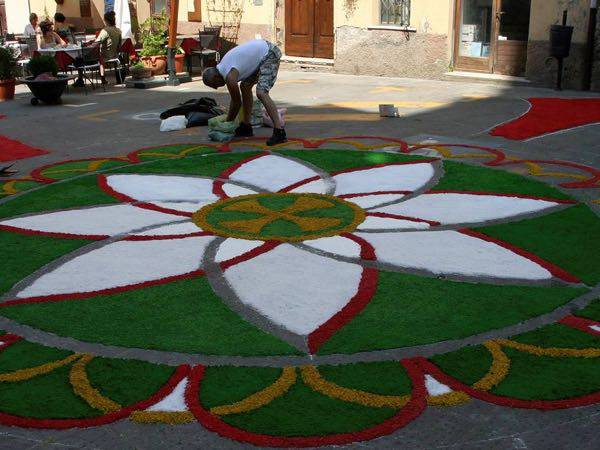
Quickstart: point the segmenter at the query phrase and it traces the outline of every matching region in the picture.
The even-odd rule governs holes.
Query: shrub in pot
[[[58,73],[59,68],[54,57],[47,55],[42,56],[38,56],[31,58],[28,64],[28,70],[31,74],[34,79],[43,74],[49,74],[54,77],[56,77]]]
[[[152,70],[152,75],[161,75],[166,73],[167,65],[167,57],[168,25],[168,19],[164,10],[160,16],[153,16],[144,21],[141,27],[141,34],[142,50],[140,54],[142,63],[148,68]]]
[[[17,73],[17,57],[15,52],[12,48],[4,47],[0,47],[0,101],[10,100],[14,98],[15,90],[15,80]]]
[[[132,79],[136,80],[147,79],[152,77],[152,69],[147,67],[140,61],[137,62],[130,67],[130,72]]]

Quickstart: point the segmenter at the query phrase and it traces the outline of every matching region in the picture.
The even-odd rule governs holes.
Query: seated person
[[[44,21],[40,24],[41,36],[39,33],[37,36],[39,49],[53,48],[59,45],[66,45],[66,42],[55,32],[53,28],[54,26],[52,22],[48,21]]]
[[[120,29],[116,27],[116,16],[114,11],[109,11],[104,16],[105,26],[96,38],[95,43],[101,44],[101,57],[100,72],[102,83],[106,85],[105,71],[104,62],[118,58],[121,45],[122,35]]]
[[[31,13],[29,17],[29,22],[26,26],[24,30],[24,36],[25,38],[36,37],[37,34],[41,33],[40,29],[38,26],[38,18],[37,14],[33,13]]]
[[[66,22],[66,18],[63,13],[57,12],[54,16],[55,26],[54,24],[55,31],[63,40],[69,42],[73,43],[71,28]]]

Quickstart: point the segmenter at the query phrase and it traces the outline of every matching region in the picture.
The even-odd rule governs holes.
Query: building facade
[[[549,33],[551,25],[562,23],[563,12],[567,10],[567,23],[574,27],[571,56],[565,60],[564,84],[566,88],[579,89],[583,87],[587,69],[588,33],[591,0],[180,0],[178,23],[181,34],[195,33],[207,25],[223,25],[223,37],[235,44],[258,37],[276,42],[288,56],[327,59],[338,73],[427,78],[439,78],[449,71],[479,72],[524,77],[537,84],[549,86],[555,83],[558,62],[549,56]],[[84,28],[101,27],[106,0],[63,0],[61,5],[55,0],[5,0],[8,32],[21,32],[30,11],[50,17],[57,11],[63,12],[71,23]],[[130,0],[132,15],[140,22],[168,7],[169,0]],[[600,51],[597,43],[591,86],[600,89]]]

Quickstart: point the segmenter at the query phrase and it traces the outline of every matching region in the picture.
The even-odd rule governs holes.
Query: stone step
[[[289,56],[283,56],[281,60],[280,68],[289,71],[312,72],[333,72],[333,60],[328,59],[316,58],[295,57]]]

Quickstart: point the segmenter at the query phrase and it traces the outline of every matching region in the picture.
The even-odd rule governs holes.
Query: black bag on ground
[[[222,111],[218,112],[216,109],[210,112],[199,112],[195,111],[187,113],[186,117],[188,121],[187,124],[187,128],[198,126],[207,126],[210,119],[224,113]]]
[[[217,103],[213,98],[203,97],[202,98],[189,100],[165,111],[160,114],[160,119],[163,120],[173,116],[184,115],[193,112],[213,113],[215,108],[220,111],[217,107]]]

